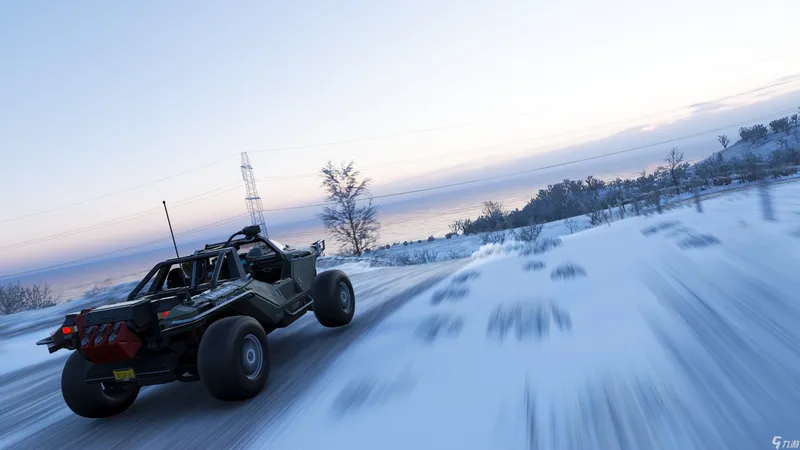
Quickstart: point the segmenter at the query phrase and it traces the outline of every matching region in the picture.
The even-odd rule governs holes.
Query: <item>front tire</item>
[[[205,332],[200,343],[198,353],[198,371],[201,382],[212,397],[224,401],[239,401],[254,397],[262,391],[267,381],[270,368],[269,353],[267,343],[267,334],[257,320],[246,316],[234,316],[221,319],[213,323]]]
[[[326,327],[339,327],[349,324],[352,320],[355,310],[355,296],[351,281],[345,273],[339,270],[330,270],[317,274],[312,291],[313,305],[313,311],[319,323]]]
[[[74,351],[65,364],[62,372],[61,383],[62,395],[68,407],[77,415],[88,418],[107,418],[121,413],[129,408],[134,402],[141,388],[136,384],[114,384],[106,385],[99,383],[86,383],[86,376],[93,363],[85,359],[78,351]]]

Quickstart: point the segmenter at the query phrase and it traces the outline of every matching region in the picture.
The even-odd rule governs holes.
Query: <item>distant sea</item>
[[[465,189],[442,196],[423,197],[406,205],[399,211],[394,208],[379,209],[380,231],[380,243],[387,244],[409,240],[425,240],[430,236],[441,237],[449,231],[449,224],[458,219],[478,217],[484,200],[500,201],[510,210],[524,205],[535,194],[538,187],[512,186],[484,187]],[[166,247],[114,259],[91,262],[85,264],[34,273],[18,279],[24,284],[47,283],[66,300],[83,296],[85,292],[95,286],[105,287],[141,279],[159,260],[174,257],[174,248]],[[293,228],[290,233],[271,232],[270,236],[284,244],[307,245],[318,239],[327,238],[328,254],[335,254],[338,250],[337,244],[326,236],[321,222],[315,226],[312,221],[301,228]],[[179,245],[180,254],[188,254],[200,244]],[[222,237],[218,240],[224,240],[227,236]],[[300,235],[304,237],[289,237]]]

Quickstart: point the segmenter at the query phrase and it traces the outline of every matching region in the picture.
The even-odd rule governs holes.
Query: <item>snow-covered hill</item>
[[[768,161],[773,152],[787,148],[800,148],[800,126],[796,126],[788,133],[769,134],[765,139],[754,142],[740,140],[720,153],[727,162],[733,158],[742,158],[749,153],[756,155],[767,161]]]
[[[561,238],[558,245],[501,244],[481,247],[470,264],[439,284],[434,290],[410,302],[337,360],[322,380],[284,415],[284,422],[263,432],[253,448],[334,449],[467,449],[768,448],[774,436],[799,440],[800,368],[800,279],[795,275],[800,245],[800,184],[792,183],[774,187],[777,222],[763,221],[759,196],[754,190],[733,193],[705,202],[702,214],[690,206],[661,215],[632,218]]]

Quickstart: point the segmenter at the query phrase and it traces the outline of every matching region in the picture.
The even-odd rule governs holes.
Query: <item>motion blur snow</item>
[[[706,201],[702,215],[691,206],[661,215],[633,218],[561,238],[559,244],[533,249],[529,244],[507,243],[484,246],[473,255],[473,262],[402,308],[337,360],[321,381],[284,416],[284,423],[263,432],[253,448],[341,449],[654,448],[766,448],[774,435],[790,436],[800,430],[798,381],[800,370],[800,304],[797,299],[796,255],[800,254],[799,186],[794,183],[773,189],[779,222],[763,222],[757,193],[744,191]]]

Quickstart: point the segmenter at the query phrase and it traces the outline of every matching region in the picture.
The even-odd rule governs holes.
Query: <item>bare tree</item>
[[[14,284],[0,285],[0,314],[11,314],[27,310],[43,308],[56,305],[60,298],[52,289],[49,284],[25,286],[18,282]]]
[[[504,219],[506,215],[501,202],[491,201],[484,201],[482,212],[484,216],[488,219],[491,229],[499,229],[503,227],[504,223]]]
[[[462,219],[458,219],[458,220],[453,221],[449,226],[450,231],[457,236],[459,233],[463,233],[465,229],[466,221]]]
[[[684,158],[684,154],[675,147],[673,147],[665,158],[664,160],[668,165],[666,168],[675,187],[676,191],[676,195],[680,195],[680,179],[685,169]]]
[[[575,220],[571,218],[568,218],[564,220],[564,225],[567,227],[571,235],[578,228],[578,224]]]
[[[377,244],[380,225],[377,219],[377,207],[372,204],[372,198],[368,197],[367,205],[357,206],[356,202],[370,195],[367,188],[372,181],[369,177],[359,181],[360,172],[354,166],[354,161],[335,168],[330,161],[321,169],[322,185],[327,194],[326,200],[332,203],[331,207],[327,205],[319,216],[323,221],[327,231],[341,244],[340,249],[355,256],[360,256],[365,250],[373,248]]]
[[[718,137],[718,141],[723,147],[723,149],[726,149],[730,142],[729,137],[728,139],[727,135],[719,135]]]

